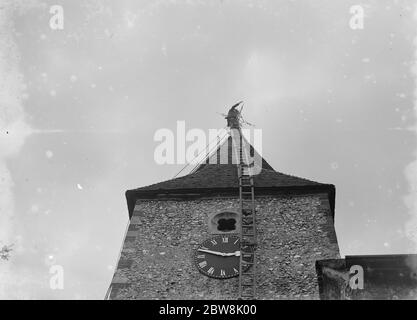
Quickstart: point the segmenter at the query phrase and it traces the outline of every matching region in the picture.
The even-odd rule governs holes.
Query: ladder
[[[246,148],[243,147],[243,142],[242,133],[239,128],[239,163],[238,167],[239,187],[239,192],[241,215],[240,249],[239,285],[239,299],[255,299],[256,278],[256,262],[255,258],[256,240],[256,227],[254,193],[254,183],[251,165],[249,162],[250,157],[248,156]]]

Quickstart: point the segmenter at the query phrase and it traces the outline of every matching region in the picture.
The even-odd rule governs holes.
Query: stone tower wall
[[[207,223],[210,213],[226,210],[231,211],[239,211],[239,201],[236,197],[192,200],[137,200],[116,272],[112,281],[110,299],[236,299],[238,295],[238,278],[224,280],[212,279],[201,274],[193,264],[193,253],[200,243],[212,236]],[[319,299],[315,260],[339,258],[339,251],[327,194],[313,194],[311,195],[283,195],[256,197],[258,242],[257,257],[257,299]]]

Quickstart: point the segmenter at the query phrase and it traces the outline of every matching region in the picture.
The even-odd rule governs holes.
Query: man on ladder
[[[241,119],[240,112],[236,108],[244,102],[242,101],[239,102],[231,107],[226,117],[225,117],[227,120],[227,126],[231,128],[232,129],[240,129],[240,117]]]

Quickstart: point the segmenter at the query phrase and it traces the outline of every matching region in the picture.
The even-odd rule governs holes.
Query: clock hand
[[[228,253],[223,254],[226,256],[240,256],[241,252],[239,251],[234,251],[236,252]]]
[[[203,249],[198,249],[198,251],[203,252],[209,253],[222,256],[240,256],[240,251],[236,251],[231,253],[227,253],[219,252]]]
[[[212,254],[217,255],[223,256],[227,255],[225,253],[213,251],[204,249],[198,249],[198,251]]]

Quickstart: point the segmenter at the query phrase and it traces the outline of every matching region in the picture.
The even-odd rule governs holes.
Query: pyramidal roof
[[[204,195],[238,195],[239,189],[237,162],[233,159],[235,150],[232,137],[230,135],[217,149],[217,150],[207,157],[205,163],[201,164],[193,171],[187,175],[127,191],[126,194],[130,216],[132,213],[137,199],[162,198],[183,198],[198,197]],[[262,167],[259,174],[254,175],[255,194],[267,194],[304,192],[325,192],[329,194],[329,199],[334,209],[335,186],[329,184],[325,184],[294,176],[275,171],[268,163],[265,159],[261,158]],[[243,144],[251,156],[258,155],[253,147],[250,143]]]
[[[204,164],[199,165],[197,169],[193,172],[184,176],[172,179],[147,186],[135,190],[152,191],[191,189],[224,188],[238,188],[238,177],[237,164],[234,158],[233,142],[230,135],[217,149],[207,159]],[[254,181],[255,187],[272,187],[295,186],[321,185],[321,183],[282,173],[276,171],[268,164],[266,160],[262,158],[262,169],[259,174],[254,175]],[[248,148],[252,156],[256,152],[252,145],[248,144]]]

